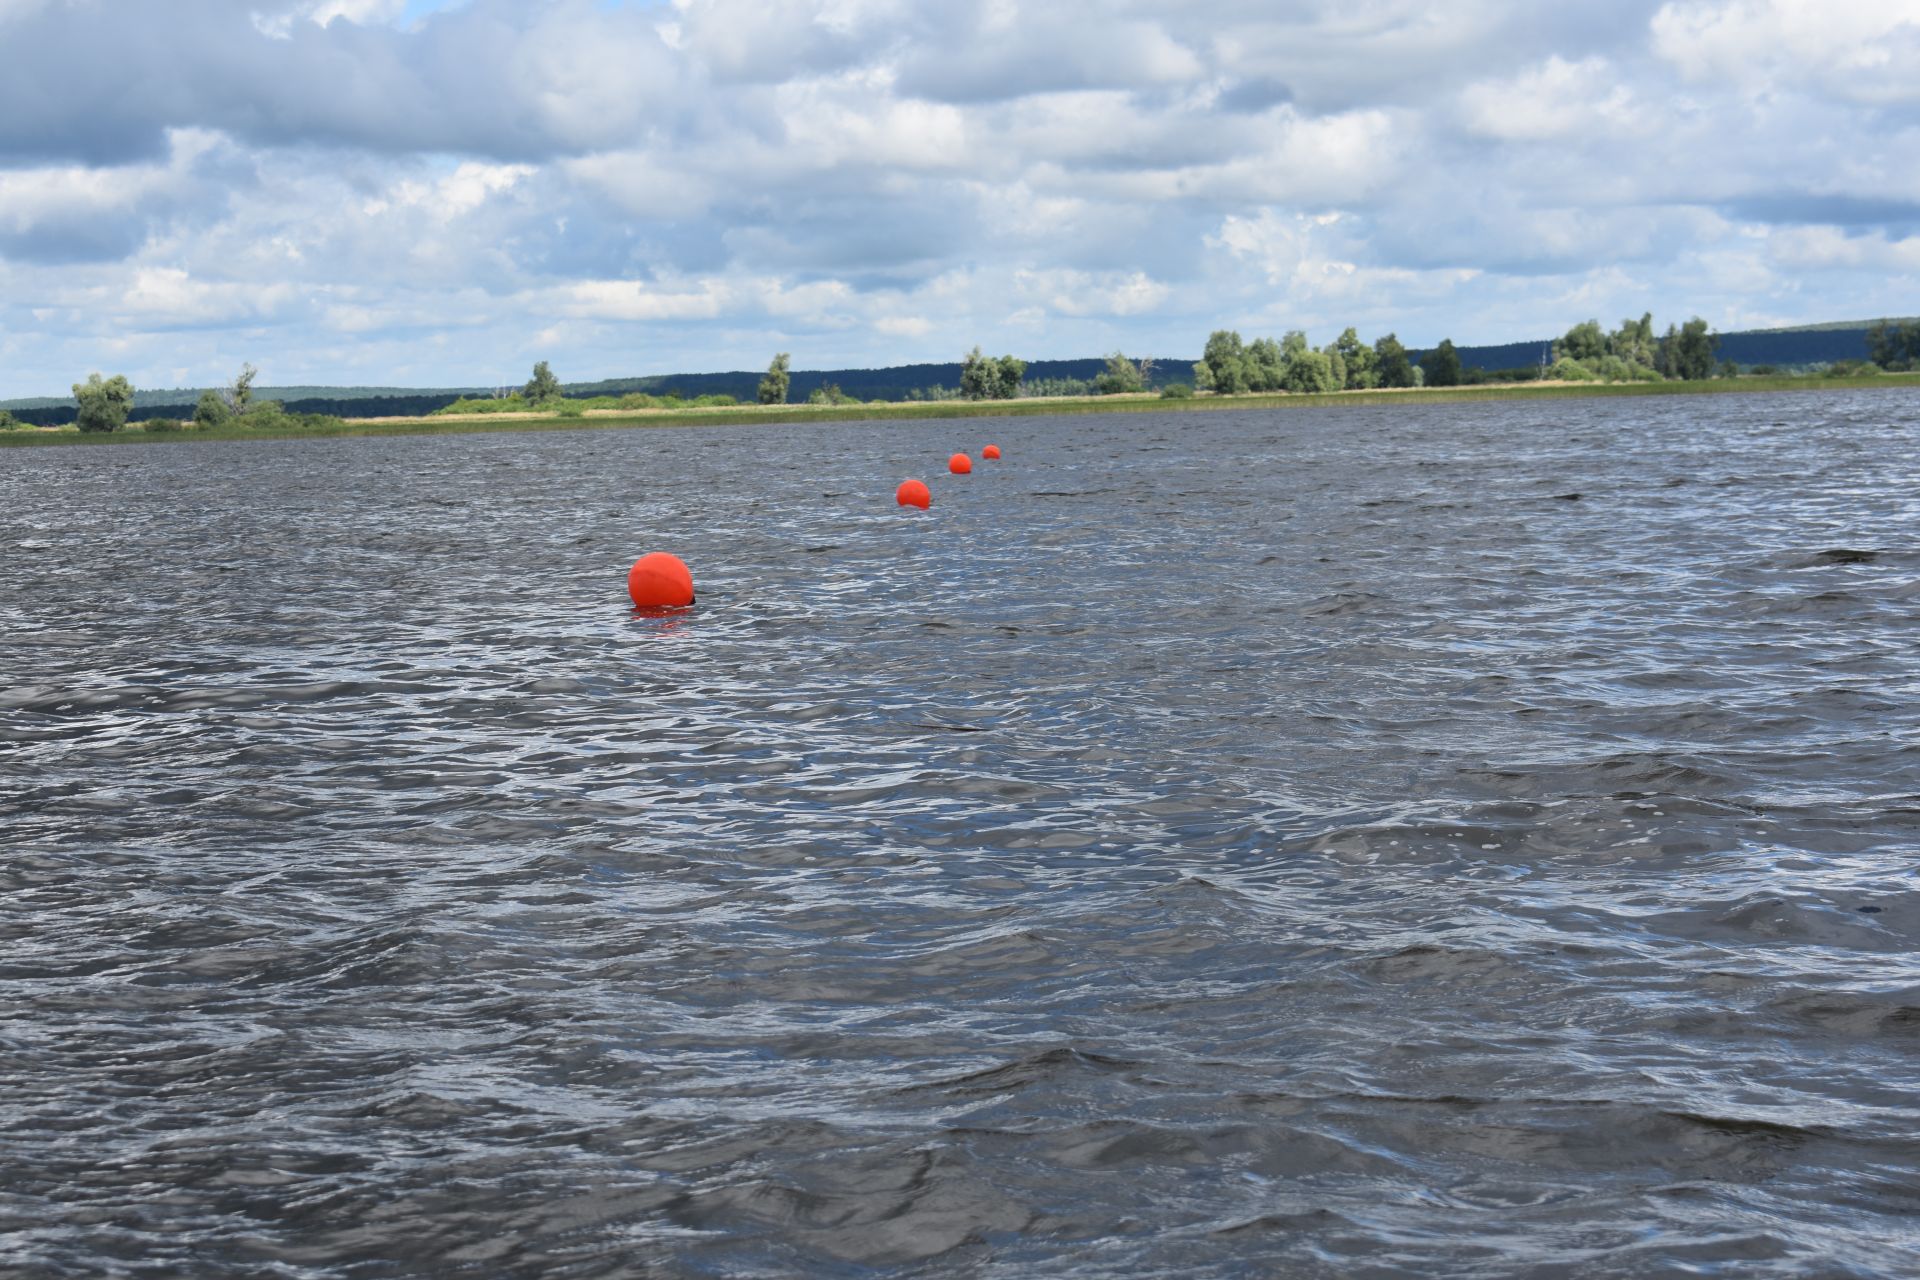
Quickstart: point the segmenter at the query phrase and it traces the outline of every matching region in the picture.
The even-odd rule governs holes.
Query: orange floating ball
[[[653,552],[642,556],[630,569],[627,581],[629,593],[635,606],[642,608],[682,607],[694,604],[694,590],[689,568],[678,558],[665,552]]]
[[[949,460],[949,469],[952,474],[961,475],[971,474],[973,467],[972,461],[966,453],[955,453]]]
[[[896,490],[896,502],[902,506],[914,506],[923,510],[930,509],[931,497],[928,485],[917,479],[909,479],[902,482]]]
[[[983,459],[996,460],[1000,459],[1002,455],[1000,447],[994,444],[987,444],[982,451]]]

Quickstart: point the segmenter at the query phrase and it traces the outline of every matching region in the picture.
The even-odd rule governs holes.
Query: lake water
[[[1920,393],[1889,391],[5,451],[0,460],[0,1262],[6,1276],[1341,1276],[1913,1276],[1920,1224]],[[627,564],[662,548],[693,566],[700,603],[678,616],[636,617],[623,596]],[[1007,458],[949,478],[943,459],[992,440]],[[931,482],[931,513],[892,504],[906,475]]]

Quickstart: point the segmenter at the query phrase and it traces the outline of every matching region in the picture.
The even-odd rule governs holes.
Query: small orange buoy
[[[1000,447],[995,444],[989,444],[983,447],[982,453],[983,459],[994,460],[999,460],[1002,456]]]
[[[694,603],[694,590],[689,568],[678,558],[665,552],[653,552],[642,556],[630,569],[627,581],[629,593],[635,606],[641,608],[684,607]]]
[[[917,479],[909,479],[902,482],[896,490],[896,502],[902,506],[914,506],[923,510],[930,509],[931,497],[928,485]]]
[[[973,468],[971,458],[966,453],[955,453],[949,460],[949,469],[952,474],[961,475],[970,474]]]

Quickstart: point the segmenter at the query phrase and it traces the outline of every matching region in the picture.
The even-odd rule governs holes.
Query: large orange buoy
[[[930,509],[931,496],[928,486],[918,479],[907,479],[900,484],[896,491],[896,502],[902,506],[915,506],[923,510]]]
[[[966,453],[954,453],[949,461],[949,469],[951,473],[958,475],[970,474],[973,468],[971,458]]]
[[[995,444],[987,444],[982,451],[982,455],[984,459],[993,460],[999,460],[1002,455],[1000,447]]]
[[[642,608],[681,607],[694,604],[694,590],[689,568],[678,558],[665,552],[653,552],[642,556],[630,569],[627,581],[629,593],[635,606]]]

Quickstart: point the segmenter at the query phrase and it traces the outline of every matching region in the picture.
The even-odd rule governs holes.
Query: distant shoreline
[[[570,415],[527,413],[344,419],[342,426],[277,430],[213,428],[150,433],[136,424],[108,433],[81,433],[71,427],[0,430],[0,447],[323,438],[350,436],[423,435],[679,426],[772,425],[820,421],[907,421],[973,418],[1317,408],[1385,403],[1416,404],[1648,396],[1750,394],[1763,392],[1920,388],[1920,373],[1833,378],[1766,376],[1650,383],[1529,382],[1466,387],[1357,390],[1309,394],[1270,393],[1167,399],[1153,393],[1002,400],[907,401],[850,405],[746,405],[674,409],[592,410]]]

